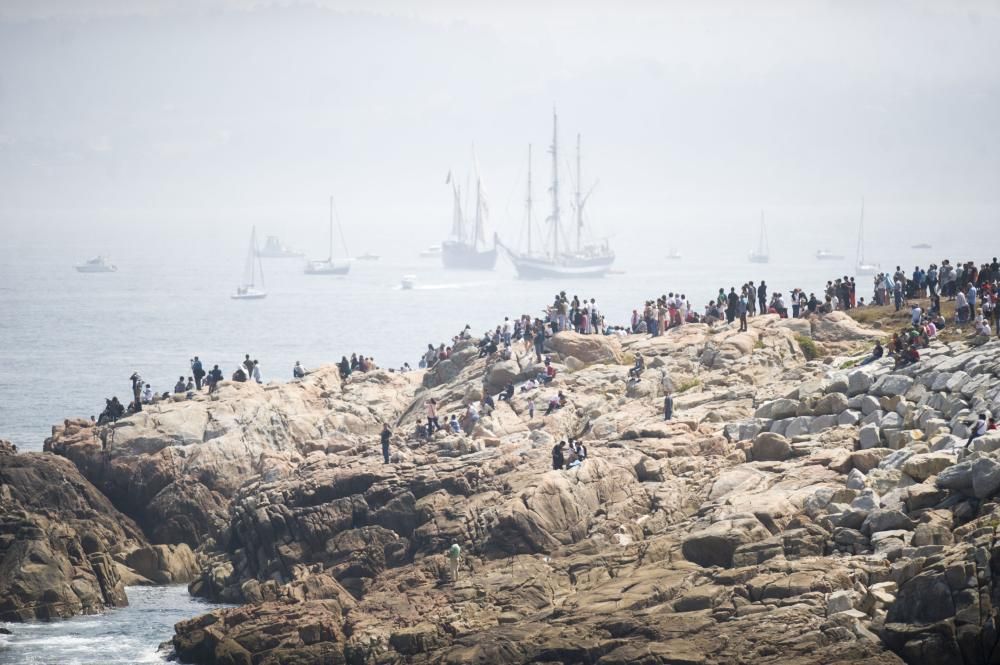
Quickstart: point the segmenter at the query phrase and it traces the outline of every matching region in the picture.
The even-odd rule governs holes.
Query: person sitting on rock
[[[562,470],[565,463],[564,448],[566,444],[565,441],[561,441],[552,448],[552,466],[553,470]]]
[[[452,414],[448,423],[449,428],[453,433],[457,434],[461,432],[461,427],[456,415]]]
[[[150,384],[146,383],[144,390],[142,394],[142,404],[151,404],[153,400],[154,395],[152,390]]]
[[[177,382],[174,387],[174,394],[180,394],[186,392],[186,383],[183,376],[180,376]]]
[[[533,378],[531,378],[521,385],[519,392],[522,393],[526,393],[536,389],[539,385],[537,381]]]
[[[422,420],[418,420],[417,422],[415,434],[418,439],[428,439],[428,425],[425,425]]]
[[[550,360],[546,358],[544,372],[538,376],[541,383],[548,384],[553,381],[557,373],[556,368],[552,364]]]
[[[920,357],[919,352],[916,345],[911,345],[903,350],[897,357],[896,369],[914,364],[919,361]]]
[[[884,349],[880,341],[876,341],[875,346],[872,352],[869,356],[859,363],[859,365],[866,365],[882,358],[884,354]]]
[[[195,381],[194,381],[193,377],[188,377],[187,382],[185,388],[185,392],[191,392],[195,391],[196,387]]]
[[[232,377],[232,381],[237,382],[245,382],[248,380],[248,376],[242,366],[241,366],[233,373]]]
[[[989,419],[986,413],[981,413],[978,420],[970,424],[970,436],[964,447],[967,448],[972,443],[974,439],[984,435],[988,431],[989,425],[988,423]]]
[[[302,366],[300,361],[296,361],[293,370],[293,378],[298,379],[304,378],[306,371],[304,367]],[[346,358],[342,358],[342,360],[346,361]]]
[[[629,375],[630,379],[637,381],[639,380],[645,368],[644,358],[641,353],[637,353],[635,359],[634,366],[629,371]]]
[[[499,401],[509,401],[513,397],[515,390],[512,382],[508,382],[506,386],[502,392],[498,396]]]

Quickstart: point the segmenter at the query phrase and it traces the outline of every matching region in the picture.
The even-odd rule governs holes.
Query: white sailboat
[[[758,246],[756,250],[749,253],[749,261],[753,263],[769,263],[769,250],[764,219],[764,214],[761,210],[760,236]]]
[[[328,258],[324,260],[312,260],[307,262],[305,270],[305,274],[316,275],[345,275],[349,272],[351,265],[351,259],[349,258],[335,260],[333,254],[334,201],[331,195],[330,200],[329,239],[329,251]],[[338,227],[344,247],[345,253],[347,252],[346,242],[343,236],[343,231],[338,218]]]
[[[552,181],[550,189],[552,209],[547,221],[550,226],[550,243],[542,253],[533,253],[530,242],[531,215],[530,178],[530,147],[529,152],[529,166],[528,227],[529,233],[528,248],[526,252],[517,252],[497,242],[512,262],[520,279],[573,278],[598,278],[608,274],[616,257],[606,240],[598,244],[583,244],[584,207],[594,188],[584,195],[581,190],[580,135],[577,136],[576,189],[573,205],[576,228],[576,247],[566,249],[566,233],[562,230],[560,213],[557,117],[553,112],[553,139],[550,151],[552,158]]]
[[[865,262],[864,253],[864,199],[862,199],[861,215],[859,224],[858,243],[855,272],[855,276],[870,275],[875,275],[878,271],[880,267],[876,264],[869,264]]]
[[[267,295],[264,286],[264,281],[262,265],[256,242],[255,228],[253,226],[248,255],[243,280],[235,293],[231,295],[231,299],[243,300],[264,299]],[[256,276],[259,270],[259,280]]]

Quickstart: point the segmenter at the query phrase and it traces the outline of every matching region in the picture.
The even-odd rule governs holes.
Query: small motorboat
[[[844,257],[842,255],[838,255],[827,249],[818,250],[815,255],[817,260],[843,260]]]
[[[358,260],[367,261],[376,261],[380,259],[380,256],[369,252],[367,252],[355,258]]]
[[[665,258],[668,260],[680,260],[682,257],[680,253],[677,249],[672,249],[666,254]]]
[[[411,274],[407,274],[402,277],[401,284],[401,289],[406,290],[410,290],[414,289],[416,282],[416,275]]]
[[[111,263],[103,256],[98,256],[80,264],[75,266],[76,271],[83,273],[108,273],[117,271],[117,267]]]
[[[419,255],[420,258],[436,258],[441,256],[442,252],[442,245],[431,245],[426,249],[420,252]]]

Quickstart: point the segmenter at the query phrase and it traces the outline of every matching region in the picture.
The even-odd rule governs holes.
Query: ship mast
[[[576,189],[575,194],[577,225],[577,236],[576,251],[579,253],[581,245],[581,237],[583,222],[582,208],[583,204],[581,192],[580,188],[581,184],[581,162],[580,135],[579,132],[577,136],[576,165]]]
[[[530,257],[531,254],[532,208],[532,176],[531,172],[532,156],[532,147],[529,143],[528,150],[527,190],[526,204],[527,220],[527,252]]]
[[[329,198],[330,203],[329,220],[329,253],[327,262],[331,264],[333,257],[333,197],[332,194]]]
[[[559,254],[558,236],[560,221],[558,171],[557,119],[556,113],[554,109],[553,114],[553,140],[550,149],[550,153],[552,156],[552,183],[551,187],[552,201],[552,213],[550,219],[552,226],[553,247],[552,254],[554,260]]]
[[[482,209],[481,186],[481,180],[477,170],[476,201],[476,215],[475,226],[473,232],[472,247],[474,248],[478,246],[482,224]]]

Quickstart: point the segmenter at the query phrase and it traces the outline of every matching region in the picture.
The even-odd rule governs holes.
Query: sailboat
[[[256,240],[255,227],[253,227],[243,280],[231,298],[239,300],[264,299],[267,295],[264,286],[264,279],[261,259],[258,250]],[[256,275],[259,270],[259,283]]]
[[[880,267],[876,264],[866,264],[864,257],[864,199],[862,199],[861,215],[859,225],[857,254],[855,272],[855,276],[870,275],[875,275],[878,271]]]
[[[557,115],[553,112],[553,138],[550,150],[552,156],[551,211],[547,221],[550,226],[549,240],[542,253],[533,252],[530,244],[531,206],[530,189],[530,150],[529,155],[529,189],[528,206],[529,244],[527,252],[517,252],[498,242],[514,266],[520,278],[526,279],[602,277],[609,273],[616,256],[606,240],[600,244],[583,245],[582,236],[584,225],[584,207],[594,188],[585,195],[580,191],[581,174],[580,135],[577,136],[576,187],[574,203],[574,212],[576,227],[576,238],[575,249],[568,250],[563,247],[566,241],[561,226],[559,191],[558,141]]]
[[[318,275],[345,275],[349,272],[351,265],[351,259],[347,258],[340,260],[334,260],[333,253],[334,202],[331,195],[330,201],[329,236],[329,251],[328,258],[324,260],[312,260],[307,262],[305,269],[305,274]],[[343,233],[338,224],[346,254],[346,243],[343,237]]]
[[[763,211],[761,211],[760,237],[757,249],[749,253],[749,261],[753,263],[769,263],[769,249],[768,245]]]
[[[451,238],[443,242],[441,248],[441,256],[444,267],[448,269],[483,270],[493,270],[496,263],[497,253],[495,237],[493,248],[485,249],[484,225],[487,208],[480,175],[477,168],[476,179],[476,200],[475,219],[470,232],[461,204],[461,190],[449,173],[448,182],[452,183],[453,195],[453,221]]]

